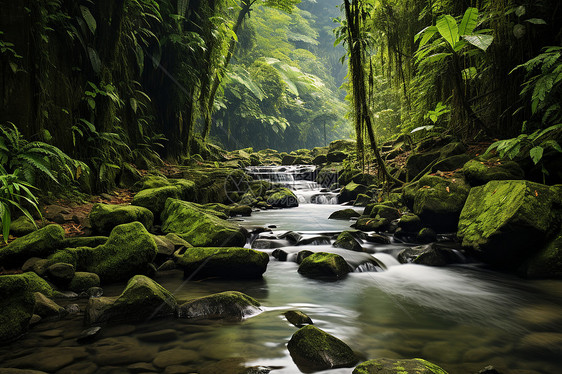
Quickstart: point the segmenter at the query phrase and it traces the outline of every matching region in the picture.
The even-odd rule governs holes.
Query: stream
[[[297,308],[309,315],[316,326],[341,339],[366,359],[379,358],[424,358],[441,366],[450,373],[475,373],[488,365],[494,365],[502,373],[558,373],[562,347],[562,283],[558,281],[530,281],[487,270],[476,264],[438,268],[412,264],[399,265],[393,255],[406,245],[393,243],[388,245],[372,244],[369,250],[388,270],[350,273],[345,279],[333,282],[309,279],[299,275],[296,262],[281,262],[272,257],[262,281],[212,281],[184,282],[181,271],[169,271],[158,275],[155,280],[183,300],[229,290],[241,291],[257,299],[263,306],[263,312],[241,322],[210,321],[193,323],[178,319],[157,320],[135,325],[121,324],[104,327],[98,340],[88,344],[79,344],[76,339],[84,328],[82,314],[59,321],[41,323],[31,329],[25,337],[0,349],[0,367],[28,368],[58,373],[120,373],[124,372],[207,373],[229,373],[237,365],[271,367],[273,373],[301,373],[290,357],[286,345],[296,328],[285,320],[281,313]],[[302,204],[297,208],[256,212],[239,223],[248,226],[275,225],[276,232],[295,230],[304,233],[339,232],[349,228],[350,222],[326,219],[332,212],[343,208],[338,205]],[[116,284],[104,288],[104,296],[116,296],[122,292],[124,284]],[[333,248],[325,243],[298,247],[319,250]],[[83,311],[87,300],[56,301],[63,305],[77,302]],[[330,369],[327,373],[350,373],[352,369]],[[152,333],[165,331],[156,338]]]

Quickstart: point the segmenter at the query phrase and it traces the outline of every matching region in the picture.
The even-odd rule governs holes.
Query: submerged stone
[[[417,358],[413,359],[394,359],[380,358],[363,362],[354,369],[353,374],[447,374],[447,372],[438,366],[425,360]]]
[[[207,296],[188,301],[180,306],[178,310],[178,317],[190,319],[217,319],[240,320],[260,312],[260,303],[256,300],[249,296],[240,292],[234,291],[228,291]]]
[[[310,317],[301,311],[297,310],[292,310],[284,313],[285,318],[292,324],[298,327],[301,327],[305,325],[312,325],[313,323]]]
[[[458,252],[451,248],[445,247],[436,243],[427,245],[414,247],[404,249],[398,254],[397,258],[400,263],[412,263],[430,266],[445,266],[451,264],[460,263],[464,263],[464,257]]]

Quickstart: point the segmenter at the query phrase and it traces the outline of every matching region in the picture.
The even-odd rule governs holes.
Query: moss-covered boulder
[[[460,263],[464,262],[464,258],[452,248],[445,247],[436,243],[432,244],[406,248],[399,252],[397,258],[400,263],[412,263],[430,266],[445,266],[451,264]]]
[[[178,310],[178,317],[182,318],[198,320],[203,319],[213,319],[240,320],[256,314],[261,311],[260,304],[257,300],[243,293],[235,291],[227,291],[191,300],[181,305]]]
[[[286,188],[280,188],[268,196],[266,201],[270,205],[274,207],[283,208],[287,208],[295,207],[299,206],[298,199],[294,193],[290,190]]]
[[[520,180],[524,178],[524,171],[515,161],[502,160],[498,158],[483,159],[483,157],[468,161],[463,167],[462,171],[468,183],[472,186],[479,186],[487,183],[493,180]]]
[[[390,220],[394,220],[400,218],[400,212],[398,209],[385,204],[376,204],[371,206],[369,216],[372,218],[384,218]]]
[[[354,251],[360,252],[364,251],[361,245],[352,232],[348,231],[343,231],[345,232],[340,233],[337,238],[333,245],[334,247],[341,248]]]
[[[402,359],[398,360],[392,359],[381,358],[377,359],[371,360],[362,363],[354,369],[353,374],[448,374],[445,370],[434,364],[425,360],[417,358],[413,359]]]
[[[430,152],[416,153],[409,156],[406,162],[405,168],[407,173],[408,180],[412,180],[429,166],[433,162],[441,157],[440,151],[432,151]]]
[[[445,171],[454,171],[462,168],[467,162],[471,160],[471,156],[467,154],[460,154],[445,158],[437,162],[431,169],[432,172]]]
[[[352,225],[355,229],[363,231],[385,231],[389,228],[391,221],[385,218],[375,218],[363,217],[358,219],[356,223]]]
[[[39,292],[49,297],[53,296],[54,292],[50,285],[36,274],[32,272],[14,275],[0,275],[0,344],[8,343],[16,339],[27,331],[28,324],[34,312],[35,300],[34,292]]]
[[[184,270],[185,277],[191,277],[204,278],[211,277],[240,279],[261,278],[262,274],[266,271],[269,257],[266,253],[257,251],[252,249],[235,247],[194,247],[186,250],[181,256],[177,257],[177,266]]]
[[[86,291],[92,287],[99,287],[101,282],[99,277],[96,273],[82,272],[75,272],[74,276],[67,287],[71,291],[78,293]]]
[[[147,230],[150,230],[154,221],[154,214],[148,209],[140,206],[126,205],[118,205],[98,203],[92,207],[89,215],[91,226],[95,233],[102,234],[109,234],[114,227],[123,224],[137,221],[143,224]]]
[[[332,213],[328,218],[329,219],[342,220],[348,220],[355,217],[359,217],[360,215],[358,212],[353,209],[348,208],[348,209],[339,210]]]
[[[452,232],[456,231],[457,226],[460,213],[469,194],[470,188],[466,182],[461,178],[448,179],[436,176],[427,175],[420,179],[414,199],[413,212],[419,216],[424,226],[433,228],[436,232]]]
[[[136,275],[129,280],[125,289],[116,299],[108,298],[91,298],[88,303],[85,315],[86,323],[91,324],[105,322],[137,322],[146,321],[150,319],[175,315],[177,308],[177,302],[173,295],[163,287],[148,277],[141,275]]]
[[[556,205],[552,203],[558,198],[548,186],[523,180],[513,180],[503,181],[499,180],[490,182],[485,185],[472,188],[465,205],[460,216],[457,235],[462,241],[463,246],[473,250],[481,259],[492,264],[506,268],[513,268],[536,253],[545,243],[548,238],[559,229],[557,217],[560,212]]]
[[[34,222],[31,221],[28,217],[24,216],[20,216],[20,217],[10,222],[10,235],[18,237],[26,235],[35,231],[38,229]]]
[[[331,142],[328,147],[328,152],[338,151],[345,152],[349,153],[355,151],[357,144],[355,140],[347,139],[339,139],[341,140],[336,140]]]
[[[211,210],[207,210],[199,207],[195,204],[175,199],[168,199],[165,204],[165,208],[161,215],[162,225],[162,231],[165,233],[175,233],[195,247],[215,247],[244,246],[246,242],[246,233],[244,229],[237,225],[217,217],[217,213]]]
[[[338,199],[339,203],[347,202],[352,200],[356,200],[359,194],[365,194],[369,188],[367,186],[355,183],[356,182],[349,182],[341,191]]]
[[[43,294],[39,292],[34,292],[34,297],[35,303],[33,313],[39,316],[43,319],[58,319],[62,317],[67,313],[65,309]]]
[[[316,278],[330,280],[337,280],[345,277],[351,270],[350,266],[348,264],[340,255],[331,253],[321,252],[317,252],[303,259],[298,268],[298,272],[304,276],[311,278]]]
[[[288,311],[283,314],[287,320],[288,321],[295,326],[300,327],[302,327],[306,325],[311,325],[314,323],[313,322],[309,316],[303,312],[299,310],[291,310],[289,311]]]
[[[112,231],[107,242],[94,248],[88,247],[68,248],[58,251],[48,258],[50,263],[64,262],[74,265],[77,271],[83,271],[97,274],[100,278],[102,283],[107,283],[127,280],[133,275],[146,273],[157,253],[156,245],[152,237],[140,222],[134,222],[116,226]]]
[[[521,271],[522,275],[529,278],[553,278],[562,279],[562,232],[560,232],[545,248],[531,258],[522,266]]]
[[[422,224],[421,220],[417,215],[413,214],[406,214],[402,216],[401,216],[397,226],[403,230],[403,232],[410,233],[415,233],[419,232],[422,228]]]
[[[18,268],[29,258],[34,257],[45,258],[60,248],[63,241],[65,233],[63,228],[58,225],[52,224],[22,237],[18,238],[5,247],[0,248],[0,263],[3,268]]]
[[[295,332],[288,343],[287,347],[294,361],[301,370],[305,372],[345,367],[352,367],[357,363],[358,359],[354,352],[346,343],[335,337],[312,325],[308,325]]]
[[[85,237],[73,237],[65,238],[62,243],[61,248],[67,248],[88,247],[96,247],[103,244],[107,243],[108,237],[106,236],[89,236]]]
[[[142,190],[135,195],[131,204],[149,209],[156,217],[159,217],[165,206],[166,200],[170,198],[176,199],[180,198],[180,189],[176,186],[164,186],[160,187]]]
[[[372,198],[369,195],[365,194],[359,194],[356,199],[354,203],[354,206],[365,207],[368,205]]]
[[[55,284],[62,287],[66,287],[71,281],[75,275],[75,270],[74,265],[67,263],[57,263],[50,265],[47,269],[47,274],[50,280]]]
[[[336,163],[343,162],[349,155],[349,154],[344,152],[338,151],[330,151],[326,156],[327,161]]]

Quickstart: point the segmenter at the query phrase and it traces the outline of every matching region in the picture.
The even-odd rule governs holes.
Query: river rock
[[[532,257],[521,267],[520,271],[525,277],[532,278],[562,278],[562,230],[547,246],[538,253]]]
[[[292,310],[284,313],[285,318],[292,324],[298,327],[302,327],[306,325],[312,325],[313,323],[310,317],[301,311],[297,310]]]
[[[406,248],[399,253],[397,258],[400,263],[412,263],[431,266],[445,266],[449,264],[460,263],[464,263],[464,257],[454,250],[435,243],[427,245]]]
[[[237,225],[217,217],[217,213],[211,210],[207,210],[200,207],[195,204],[184,201],[173,199],[167,199],[164,210],[162,213],[162,231],[166,233],[174,232],[195,247],[206,247],[213,246],[217,247],[244,246],[246,242],[246,231]]]
[[[334,247],[346,249],[359,252],[364,251],[360,243],[355,237],[352,232],[348,231],[344,231],[339,235],[333,245]]]
[[[265,253],[251,249],[235,247],[226,248],[222,247],[195,247],[186,250],[185,253],[177,258],[177,266],[183,268],[185,277],[195,277],[200,278],[213,277],[241,279],[256,278],[261,278],[263,273],[266,271],[269,260],[269,256]]]
[[[366,194],[359,194],[356,199],[353,205],[355,206],[362,207],[366,207],[369,203],[371,201],[372,197]]]
[[[75,269],[73,265],[68,263],[57,263],[50,265],[47,269],[47,273],[49,278],[54,284],[62,286],[67,286],[71,282],[75,275]]]
[[[65,309],[57,304],[46,296],[39,292],[34,292],[34,296],[35,304],[33,313],[40,316],[42,319],[49,318],[53,318],[57,319],[62,317],[66,315],[67,313]]]
[[[417,242],[424,244],[425,244],[431,243],[437,241],[437,233],[432,228],[428,228],[427,227],[423,228],[417,233],[416,238]]]
[[[295,332],[289,341],[287,346],[292,358],[299,367],[304,372],[354,366],[357,362],[358,358],[349,346],[339,339],[309,324]]]
[[[354,182],[349,182],[341,191],[338,200],[339,203],[344,203],[352,200],[356,200],[359,194],[364,194],[368,191],[368,187],[364,185],[358,184]]]
[[[49,297],[54,295],[54,291],[48,283],[33,272],[14,275],[4,275],[0,276],[0,315],[0,344],[4,344],[16,339],[27,331],[28,324],[32,316],[35,305],[35,299],[34,292],[40,292]]]
[[[348,264],[340,255],[323,252],[317,252],[305,258],[299,266],[298,271],[301,274],[307,277],[331,280],[336,280],[344,277],[352,270]]]
[[[422,228],[422,224],[421,220],[417,215],[413,214],[406,214],[402,216],[401,216],[399,221],[398,222],[398,227],[402,229],[404,233],[418,233]]]
[[[160,285],[148,277],[141,275],[137,275],[130,279],[123,293],[115,299],[103,297],[90,299],[86,308],[85,319],[87,324],[91,324],[105,322],[139,322],[154,318],[170,316],[175,314],[177,307],[177,303],[173,295]]]
[[[493,180],[520,180],[524,178],[524,171],[515,161],[501,160],[498,158],[484,159],[483,157],[468,161],[463,167],[462,171],[466,179],[471,186],[478,186],[483,185]]]
[[[383,204],[375,204],[368,207],[370,208],[369,213],[369,217],[377,219],[381,219],[382,218],[390,220],[394,220],[400,218],[400,214],[399,210],[393,207]]]
[[[64,262],[73,264],[77,270],[98,274],[102,283],[124,281],[137,274],[146,272],[149,264],[153,261],[157,253],[156,245],[153,239],[144,226],[139,221],[116,226],[112,231],[106,243],[94,248],[87,247],[69,248],[58,251],[49,258],[50,263]]]
[[[151,342],[161,343],[173,341],[178,339],[178,334],[176,330],[172,329],[163,329],[165,330],[160,330],[141,334],[137,335],[137,338],[142,341]]]
[[[355,217],[359,217],[360,215],[358,212],[353,209],[342,209],[344,210],[339,210],[334,212],[330,215],[328,219],[344,220],[348,220]]]
[[[100,279],[98,275],[94,273],[84,272],[76,272],[69,285],[68,284],[68,289],[72,291],[77,293],[89,290],[89,289],[100,286]]]
[[[542,246],[547,238],[552,236],[553,231],[558,229],[556,218],[559,211],[555,203],[558,197],[548,186],[532,182],[515,180],[501,181],[491,181],[485,185],[472,188],[461,214],[457,234],[462,241],[462,245],[470,249],[483,260],[497,266],[514,269],[531,256],[535,255]]]
[[[6,246],[0,249],[0,263],[5,269],[14,268],[18,268],[29,258],[34,257],[45,258],[60,248],[64,238],[64,229],[58,225],[53,224],[16,239]]]
[[[11,221],[10,226],[10,234],[17,237],[24,236],[33,232],[38,229],[35,223],[30,220],[27,216],[23,215]]]
[[[235,291],[227,291],[191,300],[181,305],[178,310],[178,317],[197,320],[202,319],[216,319],[241,320],[252,315],[259,313],[261,310],[259,302],[248,295]]]
[[[368,235],[367,234],[366,239],[367,241],[372,243],[381,244],[390,244],[391,241],[390,240],[387,236],[380,234],[374,233],[372,233]]]
[[[352,227],[356,228],[357,230],[366,231],[366,232],[371,231],[387,231],[390,227],[391,221],[386,218],[374,218],[362,217],[364,218],[359,218],[356,222]]]
[[[47,348],[37,348],[32,354],[12,360],[10,364],[17,367],[24,367],[51,373],[57,372],[59,370],[78,360],[86,358],[88,355],[83,347],[51,347]]]
[[[140,206],[126,205],[119,205],[96,203],[92,208],[89,215],[91,225],[94,232],[101,234],[109,234],[114,227],[123,224],[137,221],[142,223],[148,231],[150,230],[154,221],[154,216],[152,212],[146,208]]]
[[[288,208],[295,207],[299,206],[298,199],[294,193],[290,190],[286,188],[279,188],[267,197],[267,203],[273,207],[282,208]]]
[[[417,358],[413,359],[401,359],[397,360],[393,359],[381,358],[363,362],[354,369],[353,374],[398,374],[396,373],[405,374],[447,374],[447,372],[438,366],[425,360]]]
[[[309,250],[302,250],[297,253],[296,263],[300,265],[305,258],[315,253]]]

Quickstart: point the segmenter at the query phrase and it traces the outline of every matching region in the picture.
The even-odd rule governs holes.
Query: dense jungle
[[[0,3],[0,373],[140,373],[261,374],[272,373],[505,374],[558,374],[562,337],[562,4],[555,0],[23,0]]]

